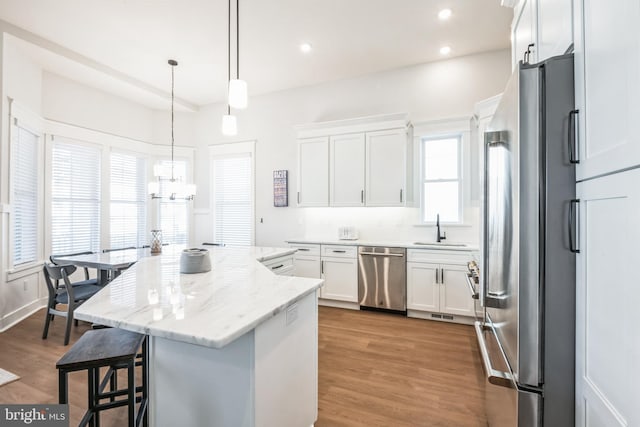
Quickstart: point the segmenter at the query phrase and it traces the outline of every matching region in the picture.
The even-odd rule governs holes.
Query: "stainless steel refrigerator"
[[[511,77],[485,137],[484,213],[484,257],[481,270],[483,277],[480,297],[485,309],[485,322],[476,322],[476,331],[487,378],[485,386],[489,425],[493,427],[510,426],[574,426],[575,300],[575,222],[573,207],[575,203],[575,129],[573,55],[564,55],[536,64],[520,64]]]

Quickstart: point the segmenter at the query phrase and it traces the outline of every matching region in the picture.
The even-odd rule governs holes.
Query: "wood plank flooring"
[[[473,327],[414,319],[388,314],[319,307],[319,352],[318,419],[315,427],[353,427],[486,426],[483,395],[484,380]],[[41,310],[0,335],[0,367],[21,376],[20,380],[0,387],[0,403],[57,403],[57,374],[55,363],[70,348],[62,345],[64,320],[58,317],[51,327],[48,340],[40,340],[45,312]],[[80,373],[70,374],[71,425],[77,425],[86,405],[86,376]],[[105,412],[101,419],[103,427],[126,425],[126,407]],[[75,342],[90,326],[81,322],[79,326],[72,329],[71,343]]]

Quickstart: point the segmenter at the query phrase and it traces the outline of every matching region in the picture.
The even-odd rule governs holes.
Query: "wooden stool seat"
[[[68,403],[68,386],[67,376],[70,371],[88,370],[88,408],[79,426],[88,425],[99,426],[99,412],[111,408],[128,405],[129,409],[129,426],[147,425],[148,385],[148,342],[145,335],[114,328],[88,330],[56,364],[59,374],[59,404]],[[117,369],[128,369],[127,389],[117,390]],[[142,385],[137,388],[135,382],[135,366],[142,366]],[[103,366],[108,368],[106,375],[100,380],[100,370]],[[126,399],[116,400],[116,397],[127,395]],[[140,405],[136,415],[135,406],[138,401]],[[101,403],[101,399],[109,399],[108,403]],[[104,392],[109,383],[110,391]],[[142,346],[142,354],[137,353]],[[140,396],[135,395],[139,392]]]

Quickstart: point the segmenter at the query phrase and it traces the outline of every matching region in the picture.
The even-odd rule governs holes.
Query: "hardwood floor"
[[[392,314],[319,307],[319,414],[316,427],[354,427],[481,426],[487,426],[484,410],[483,390],[485,381],[475,339],[475,332],[470,326],[414,319]]]
[[[319,307],[319,351],[318,420],[315,427],[353,427],[486,426],[483,397],[484,379],[472,327],[414,319],[388,314]],[[57,319],[51,326],[48,340],[41,340],[44,311],[41,310],[0,335],[0,367],[21,376],[20,380],[0,387],[0,403],[57,403],[57,374],[55,363],[70,348],[63,346],[63,319]],[[86,405],[86,376],[80,373],[70,374],[71,425],[77,425]],[[101,419],[103,427],[126,425],[126,407],[105,412]],[[90,326],[81,322],[79,326],[72,329],[71,343],[75,342]]]

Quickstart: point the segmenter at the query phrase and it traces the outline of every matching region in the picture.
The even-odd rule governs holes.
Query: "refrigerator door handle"
[[[494,369],[491,363],[487,346],[484,336],[484,331],[489,330],[492,334],[491,328],[483,325],[477,321],[474,324],[477,338],[482,358],[483,366],[487,379],[490,383],[495,385],[509,388],[513,388],[514,386],[513,378],[510,372],[501,371]]]
[[[485,294],[484,300],[485,306],[491,308],[507,308],[508,296],[505,294],[501,294],[490,292]]]
[[[579,164],[580,162],[578,154],[578,146],[577,142],[578,134],[578,119],[579,110],[576,109],[569,112],[568,123],[568,140],[569,156],[569,160],[571,164]]]
[[[580,199],[572,199],[569,204],[568,221],[568,232],[570,251],[574,253],[580,253],[578,237],[577,228],[577,222]]]

